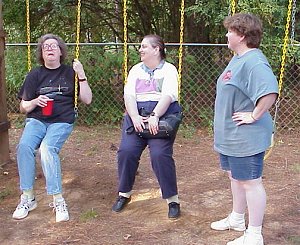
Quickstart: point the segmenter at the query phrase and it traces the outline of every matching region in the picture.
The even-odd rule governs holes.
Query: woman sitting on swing
[[[35,171],[35,152],[39,147],[41,156],[41,162],[46,181],[47,190],[47,194],[53,196],[53,205],[56,215],[56,222],[65,221],[69,220],[69,215],[66,202],[62,195],[62,189],[61,166],[59,155],[60,150],[72,131],[75,119],[74,104],[74,94],[75,76],[78,76],[79,86],[79,99],[86,104],[90,104],[92,100],[92,93],[85,74],[82,64],[76,59],[73,63],[73,67],[63,64],[67,54],[67,46],[61,38],[52,34],[46,34],[39,39],[37,47],[37,58],[41,66],[30,71],[27,75],[18,95],[21,100],[20,105],[20,110],[27,115],[24,130],[17,148],[17,159],[20,182],[20,188],[22,193],[20,202],[13,214],[13,219],[22,219],[26,217],[28,213],[37,207],[37,201],[34,193]],[[52,112],[48,111],[46,114],[42,111],[52,99],[54,101]]]

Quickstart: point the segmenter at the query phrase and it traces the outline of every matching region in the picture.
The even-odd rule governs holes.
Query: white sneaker
[[[37,206],[37,202],[36,202],[35,198],[31,199],[29,199],[27,195],[23,194],[22,193],[20,202],[16,208],[16,209],[14,212],[12,217],[15,219],[22,219],[26,217],[30,211],[34,210]]]
[[[65,202],[64,198],[60,198],[55,201],[55,203],[50,203],[49,207],[53,207],[53,210],[56,214],[56,222],[67,221],[69,220],[69,214],[66,202]]]
[[[264,245],[263,238],[263,236],[262,235],[252,234],[246,231],[245,233],[244,231],[244,235],[234,240],[227,243],[227,245]]]
[[[243,231],[246,229],[245,224],[245,220],[238,222],[238,223],[230,219],[230,213],[227,217],[221,220],[214,222],[211,223],[211,227],[212,229],[220,231],[227,230]]]

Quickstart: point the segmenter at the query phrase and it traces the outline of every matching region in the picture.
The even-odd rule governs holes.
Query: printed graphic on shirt
[[[232,73],[231,70],[227,70],[229,71],[225,72],[222,78],[222,81],[227,82],[225,81],[229,81],[232,77]]]
[[[53,80],[49,80],[48,82],[42,84],[42,85],[38,92],[41,95],[46,95],[51,98],[52,97],[53,97],[56,95],[67,95],[71,89],[68,85],[68,84],[65,77],[61,76],[58,80],[54,81]]]
[[[154,93],[161,92],[162,90],[163,82],[163,78],[159,79],[153,79],[155,78],[147,79],[139,79],[139,77],[136,81],[136,92],[137,94],[150,93]]]

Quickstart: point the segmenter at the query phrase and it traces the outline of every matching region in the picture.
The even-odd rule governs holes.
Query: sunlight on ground
[[[132,197],[131,202],[137,202],[146,200],[150,199],[159,198],[161,196],[161,192],[160,189],[148,189],[146,190],[142,190],[143,193],[133,194]]]
[[[69,184],[73,182],[73,181],[77,176],[70,172],[65,172],[63,175],[63,184]]]

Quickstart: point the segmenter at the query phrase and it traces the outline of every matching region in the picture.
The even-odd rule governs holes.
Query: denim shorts
[[[221,169],[227,171],[231,171],[232,178],[238,180],[251,180],[259,178],[262,176],[263,168],[263,163],[265,152],[263,152],[255,155],[243,157],[236,157],[220,154],[220,161]]]

